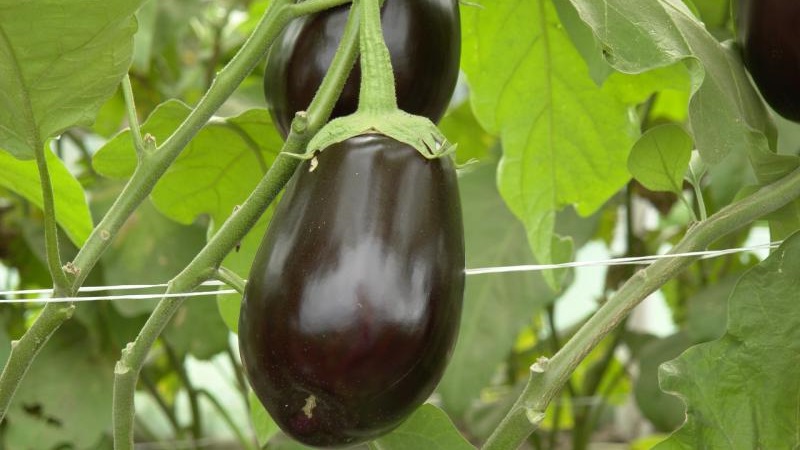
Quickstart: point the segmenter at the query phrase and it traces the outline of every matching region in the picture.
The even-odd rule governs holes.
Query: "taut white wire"
[[[163,298],[186,297],[194,297],[215,295],[222,294],[232,294],[238,292],[232,289],[227,290],[207,291],[180,293],[172,293],[168,294],[162,293],[103,296],[71,297],[51,298],[44,297],[31,299],[6,299],[0,300],[0,304],[7,303],[50,303],[73,302],[82,302],[106,300],[137,300]]]
[[[747,247],[743,247],[720,250],[691,252],[672,254],[652,255],[648,256],[615,258],[607,260],[574,262],[556,264],[524,265],[495,267],[466,269],[465,271],[466,275],[475,275],[520,272],[528,272],[580,267],[597,266],[631,265],[646,264],[651,264],[660,259],[667,259],[690,256],[699,256],[704,259],[761,249],[774,248],[780,245],[780,242],[770,243]]]
[[[704,259],[713,258],[727,255],[778,247],[782,242],[773,242],[746,247],[742,247],[720,250],[702,251],[673,254],[652,255],[648,256],[616,258],[604,260],[574,262],[555,264],[522,265],[465,269],[465,275],[470,276],[478,275],[523,272],[531,272],[582,267],[628,265],[649,265],[660,259],[665,259],[690,256],[698,256]],[[211,296],[237,293],[232,288],[223,290],[211,290],[195,292],[166,294],[162,293],[75,297],[67,298],[50,298],[44,297],[20,299],[2,299],[0,303],[30,303],[81,302],[107,300],[135,300],[164,298]],[[161,284],[143,285],[98,286],[81,287],[78,292],[94,292],[110,290],[120,291],[165,288],[168,284]],[[0,291],[0,296],[10,296],[40,294],[51,294],[53,289],[29,289]],[[200,286],[225,286],[223,282],[214,280],[204,282]]]
[[[125,290],[138,290],[156,288],[164,288],[168,287],[168,284],[164,283],[163,284],[141,285],[142,284],[130,285],[102,286],[88,286],[80,287],[78,292],[94,292],[110,290],[114,290],[118,291]],[[0,295],[20,295],[43,294],[47,294],[52,293],[52,289],[30,289],[24,290],[0,291]],[[220,286],[225,285],[223,282],[214,280],[203,282],[200,286]]]

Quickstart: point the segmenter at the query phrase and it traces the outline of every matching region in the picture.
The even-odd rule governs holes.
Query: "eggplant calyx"
[[[410,114],[400,110],[395,110],[377,115],[375,113],[357,112],[351,115],[333,120],[326,125],[312,138],[307,148],[306,155],[312,155],[333,145],[354,137],[367,134],[382,134],[414,148],[426,159],[435,159],[451,154],[455,149],[455,145],[449,143],[433,122],[427,118]]]

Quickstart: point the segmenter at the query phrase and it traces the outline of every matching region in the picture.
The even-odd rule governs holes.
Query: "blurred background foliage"
[[[739,277],[766,255],[753,253],[698,262],[645,302],[584,361],[550,409],[543,425],[526,444],[531,449],[648,448],[684,423],[684,403],[659,389],[657,368],[693,345],[722,337],[726,329],[727,301]],[[556,272],[473,276],[468,279],[460,339],[447,373],[431,402],[441,407],[464,435],[477,444],[489,435],[527,382],[530,365],[543,356],[552,355],[635,270],[634,266],[611,266]],[[188,147],[123,229],[85,284],[89,286],[164,283],[179,272],[204,244],[208,235],[243,201],[280,150],[281,143],[263,106],[262,67],[257,68]],[[251,395],[240,371],[235,336],[239,295],[187,300],[153,351],[143,371],[137,397],[136,438],[143,448],[300,449],[284,438]],[[60,329],[34,363],[0,429],[1,450],[111,449],[111,398],[114,364],[122,348],[133,339],[154,306],[154,301],[129,300],[79,303],[75,318]],[[131,75],[139,117],[146,131],[162,141],[183,119],[252,30],[268,4],[267,0],[148,0],[139,11]],[[755,181],[745,155],[734,155],[688,182],[678,172],[676,182],[662,189],[632,179],[626,167],[617,167],[613,189],[590,213],[568,206],[557,210],[551,235],[569,244],[552,246],[554,262],[656,254],[679,240],[701,207],[696,194],[701,193],[709,214],[723,207]],[[464,54],[466,76],[441,127],[450,140],[459,143],[460,181],[466,229],[467,264],[469,268],[537,263],[528,241],[537,235],[513,214],[497,171],[507,157],[499,131],[478,117],[487,113],[472,96],[485,95],[477,81],[472,91],[465,81],[480,68]],[[94,126],[69,129],[51,144],[63,164],[64,177],[55,182],[58,196],[86,194],[92,222],[96,223],[116,198],[136,163],[126,124],[123,96],[118,91],[101,109]],[[634,137],[663,125],[685,125],[690,86],[683,66],[645,77],[622,77],[594,52],[592,39],[565,1],[553,0],[558,26],[566,28],[562,44],[586,60],[581,83],[603,82],[596,99],[616,99],[619,111],[630,110],[632,119],[623,124]],[[42,219],[35,194],[26,195],[24,180],[14,183],[9,174],[0,185],[0,290],[44,288],[51,286],[44,262]],[[35,304],[7,304],[0,307],[0,361],[5,360],[11,345],[30,325],[41,308]],[[719,41],[732,38],[731,6],[727,0],[683,0]],[[223,264],[245,278],[269,219],[269,212]],[[64,260],[70,259],[90,223],[77,216],[62,224]],[[737,247],[769,239],[763,222],[715,243],[715,248]],[[800,128],[778,119],[779,152],[796,155]],[[682,128],[660,129],[660,139],[681,140]],[[463,4],[466,24],[475,24],[470,6]],[[647,160],[649,148],[640,141],[637,157]],[[10,175],[28,169],[2,164]],[[510,112],[524,117],[525,104]],[[534,76],[514,82],[536,83]],[[110,289],[97,295],[122,293]],[[691,140],[685,158],[692,157]]]

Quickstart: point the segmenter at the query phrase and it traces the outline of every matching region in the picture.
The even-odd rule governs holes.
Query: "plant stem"
[[[139,158],[143,157],[145,146],[141,132],[137,115],[132,87],[129,74],[126,74],[121,84],[125,101],[126,109],[133,142],[136,153]]]
[[[124,223],[150,193],[157,182],[191,139],[261,60],[278,34],[291,19],[348,3],[350,0],[307,0],[296,4],[291,0],[274,0],[254,32],[226,66],[190,115],[167,141],[150,157],[143,159],[117,200],[91,234],[71,265],[73,278],[71,288],[55,293],[60,297],[74,296]],[[25,351],[12,352],[0,377],[0,421],[5,416],[10,401],[22,378],[38,352],[52,334],[70,315],[58,313],[59,308],[51,309],[46,308],[37,320],[43,323],[37,327],[36,336],[25,334],[19,341]],[[36,343],[27,343],[37,338]],[[327,120],[327,114],[321,120]]]
[[[255,446],[253,444],[238,427],[233,419],[230,415],[213,395],[205,389],[200,389],[196,392],[209,400],[223,420],[233,432],[236,436],[243,449],[251,450],[255,450]]]
[[[484,450],[507,450],[517,448],[538,425],[527,420],[527,413],[537,414],[543,412],[579,364],[600,341],[619,324],[636,305],[696,260],[697,256],[684,256],[660,260],[634,274],[586,323],[549,362],[544,370],[539,373],[532,371],[529,381],[520,397],[483,447]],[[782,207],[800,196],[800,168],[783,178],[762,188],[755,193],[726,207],[688,230],[683,239],[671,249],[672,254],[703,250],[716,240]]]
[[[546,314],[548,325],[550,329],[550,344],[553,353],[559,352],[561,345],[556,325],[555,312],[555,305],[552,303],[546,307]],[[555,449],[558,441],[558,435],[560,431],[560,423],[562,408],[562,403],[557,401],[553,417],[552,426],[547,438],[547,449]],[[577,394],[570,379],[568,380],[566,386],[571,398],[576,398]]]
[[[30,329],[23,335],[21,339],[12,344],[12,349],[3,371],[0,375],[0,423],[3,420],[19,384],[28,370],[32,361],[61,323],[71,317],[75,308],[73,303],[65,304],[47,304]],[[52,185],[47,164],[44,143],[36,146],[35,157],[39,171],[40,181],[42,187],[44,219],[44,234],[48,268],[54,285],[54,295],[58,297],[67,296],[69,283],[61,264],[57,232],[57,226]]]
[[[229,343],[226,347],[225,351],[228,357],[236,379],[236,384],[238,389],[243,397],[243,401],[248,408],[250,404],[248,394],[249,393],[246,382],[242,374],[242,370],[234,351]]]
[[[54,289],[61,292],[66,292],[69,285],[66,275],[62,267],[58,239],[58,233],[52,185],[47,162],[44,144],[40,143],[40,145],[36,145],[35,158],[38,169],[43,198],[44,226],[44,239],[45,243],[47,264],[50,275],[54,285]]]
[[[185,369],[184,361],[182,361],[166,339],[162,339],[162,344],[169,361],[185,388],[188,396],[192,418],[191,430],[194,449],[198,448],[197,442],[203,437],[202,428],[202,417],[200,411],[197,392],[188,375]]]
[[[235,273],[229,269],[221,266],[217,270],[214,277],[219,281],[224,283],[238,292],[238,293],[243,295],[245,287],[245,281]]]
[[[391,63],[390,53],[384,41],[381,24],[380,0],[359,0],[353,4],[359,7],[361,19],[360,30],[360,67],[362,72],[359,98],[358,111],[375,114],[397,110],[397,104],[395,86],[395,81]]]
[[[11,352],[0,377],[0,422],[2,422],[19,384],[29,368],[30,364],[59,325],[72,316],[75,308],[73,303],[68,304],[48,303],[30,329],[17,341],[12,343]],[[54,295],[62,295],[58,293]]]
[[[357,28],[358,21],[350,14],[340,46],[335,55],[332,64],[308,110],[306,132],[298,134],[294,125],[281,152],[267,173],[239,210],[228,219],[189,265],[168,284],[167,294],[191,291],[204,281],[214,276],[221,261],[241,240],[256,222],[293,174],[300,161],[294,154],[302,153],[311,137],[326,121],[343,87],[356,56]],[[133,446],[132,428],[135,415],[133,400],[138,374],[151,347],[171,318],[183,302],[184,298],[171,297],[162,299],[140,332],[135,341],[127,346],[115,369],[113,413],[115,450],[131,450]],[[313,0],[308,0],[297,5],[308,5]]]
[[[173,410],[159,392],[157,387],[149,377],[145,373],[141,373],[141,379],[143,384],[162,412],[166,417],[172,427],[176,437],[181,437],[182,431],[175,414]]]

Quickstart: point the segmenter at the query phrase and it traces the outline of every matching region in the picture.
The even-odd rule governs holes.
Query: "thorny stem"
[[[518,448],[528,435],[536,429],[539,423],[530,421],[528,417],[539,417],[579,364],[606,335],[615,329],[636,305],[696,260],[697,256],[683,256],[660,260],[634,274],[587,322],[546,365],[538,365],[539,372],[532,371],[528,382],[522,394],[482,448],[486,450],[506,450]],[[675,254],[703,250],[716,240],[782,207],[800,196],[800,169],[796,169],[784,178],[766,186],[753,194],[724,208],[704,221],[697,223],[669,253]]]

